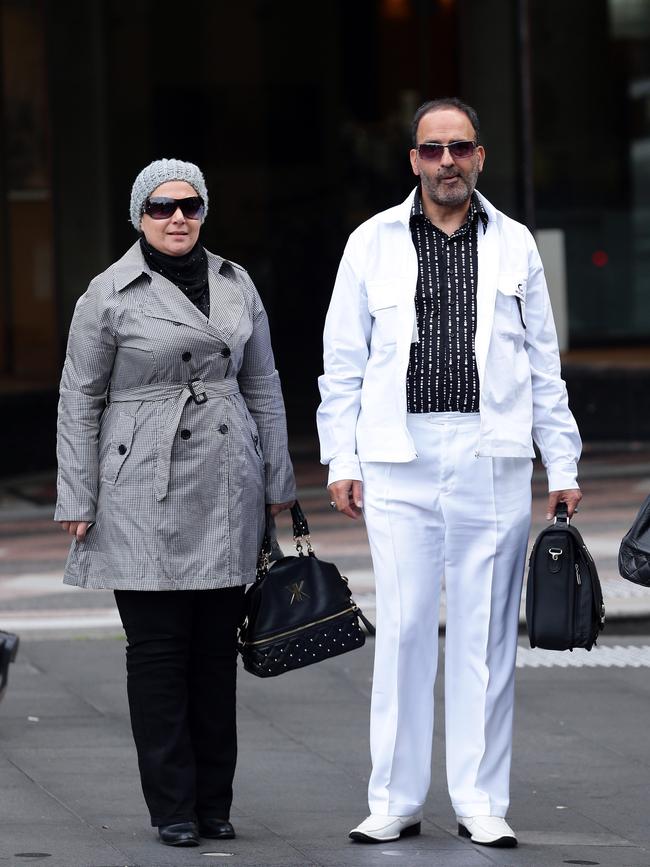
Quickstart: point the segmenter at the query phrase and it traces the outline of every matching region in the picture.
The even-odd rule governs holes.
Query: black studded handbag
[[[650,496],[648,496],[643,503],[630,529],[622,539],[618,556],[618,567],[620,575],[631,582],[650,588]]]
[[[529,561],[529,569],[526,591],[526,624],[531,647],[555,650],[591,649],[605,624],[605,610],[602,591],[595,563],[579,531],[570,522],[566,505],[562,502],[557,507],[555,521],[540,532],[533,546]]]
[[[347,581],[335,565],[318,559],[313,551],[307,521],[297,501],[291,511],[297,556],[282,557],[270,564],[271,542],[267,530],[259,556],[256,579],[245,594],[243,619],[240,625],[238,647],[246,670],[259,677],[272,677],[357,649],[365,644],[365,634],[359,621],[363,622],[370,634],[374,634],[374,628],[354,602]]]

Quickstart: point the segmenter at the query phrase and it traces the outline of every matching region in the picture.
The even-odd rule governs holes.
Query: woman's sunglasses
[[[476,149],[477,145],[474,141],[457,141],[446,144],[434,143],[427,142],[418,145],[416,149],[421,159],[425,161],[436,162],[441,161],[445,148],[447,148],[452,159],[467,159],[473,156]]]
[[[157,220],[170,219],[179,207],[186,219],[202,219],[205,209],[204,202],[200,196],[194,196],[177,199],[160,196],[154,196],[147,199],[144,206],[144,212],[153,219]]]

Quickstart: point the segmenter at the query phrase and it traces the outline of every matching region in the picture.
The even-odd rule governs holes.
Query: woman
[[[246,583],[252,581],[265,520],[265,503],[273,515],[291,506],[295,496],[281,388],[272,353],[266,314],[252,281],[243,267],[204,250],[198,239],[209,201],[204,178],[197,165],[173,159],[152,162],[136,177],[131,196],[131,221],[141,237],[120,259],[94,280],[77,304],[71,327],[60,393],[57,452],[59,465],[56,519],[73,538],[63,581],[80,587],[113,589],[127,639],[127,691],[143,790],[152,821],[163,843],[175,846],[197,846],[200,838],[234,838],[229,818],[236,757],[235,699],[236,633]]]

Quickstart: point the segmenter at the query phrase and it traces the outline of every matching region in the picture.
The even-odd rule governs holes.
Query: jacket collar
[[[138,240],[114,265],[114,287],[120,293],[143,275],[150,283],[147,300],[143,310],[145,315],[186,325],[196,329],[210,332],[228,343],[240,322],[244,307],[244,298],[237,277],[237,266],[222,257],[207,251],[210,300],[210,316],[208,320],[182,292],[172,290],[169,281],[149,268],[142,253]]]
[[[152,273],[145,260],[140,247],[139,241],[136,241],[114,265],[114,283],[115,289],[119,292],[126,288],[137,279],[144,274],[152,281]]]
[[[152,282],[153,274],[146,262],[140,244],[137,240],[115,264],[114,269],[114,281],[115,289],[119,292],[126,288],[143,274]],[[223,265],[230,266],[223,271],[234,270],[235,266],[227,260],[206,250],[208,261],[208,270],[216,275],[221,274]]]
[[[403,202],[378,214],[377,218],[380,222],[387,223],[402,223],[407,229],[410,225],[410,218],[417,189],[416,186]],[[493,221],[496,217],[497,212],[493,205],[481,194],[476,190],[476,194],[487,215],[489,221]]]

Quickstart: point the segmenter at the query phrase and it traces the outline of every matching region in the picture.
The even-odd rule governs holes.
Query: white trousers
[[[532,463],[530,459],[475,457],[479,431],[479,414],[435,413],[408,415],[408,424],[419,458],[408,463],[363,462],[364,510],[376,581],[377,620],[370,734],[372,770],[369,786],[369,811],[383,815],[410,815],[423,807],[430,784],[434,712],[433,691],[437,665],[440,587],[444,573],[446,592],[445,694],[446,757],[448,790],[457,816],[505,815],[508,807],[518,615],[530,522]]]

